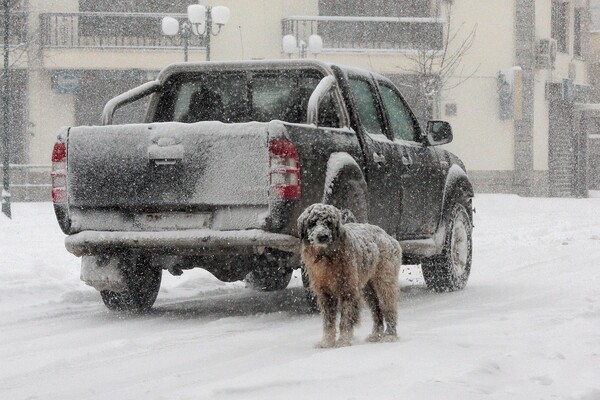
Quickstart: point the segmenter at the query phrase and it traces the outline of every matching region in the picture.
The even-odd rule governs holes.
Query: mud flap
[[[124,276],[119,267],[121,259],[116,256],[83,256],[80,279],[88,285],[94,287],[97,291],[102,291],[106,290],[119,293],[126,291],[127,287]]]

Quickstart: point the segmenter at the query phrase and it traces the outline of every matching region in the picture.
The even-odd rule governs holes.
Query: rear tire
[[[466,286],[470,273],[472,258],[472,224],[470,214],[468,211],[468,202],[455,202],[450,208],[446,217],[446,233],[444,245],[441,255],[432,257],[423,261],[421,265],[424,279],[428,287],[432,290],[438,292],[447,292],[461,290]]]
[[[115,292],[107,290],[101,291],[101,296],[104,303],[108,309],[115,311],[142,312],[149,310],[156,300],[160,287],[162,275],[162,269],[151,265],[149,256],[145,255],[131,255],[122,259],[120,267],[125,280],[126,288],[125,292]]]

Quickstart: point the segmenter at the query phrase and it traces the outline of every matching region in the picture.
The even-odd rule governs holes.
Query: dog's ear
[[[334,213],[332,216],[332,232],[333,240],[335,241],[339,239],[341,235],[344,228],[343,229],[344,217],[344,213],[338,209],[336,208]]]
[[[308,238],[307,227],[309,215],[312,207],[313,206],[309,206],[308,208],[304,210],[302,214],[299,217],[297,221],[297,229],[301,239],[303,240],[307,240]]]
[[[355,223],[358,221],[357,220],[355,216],[350,209],[343,209],[342,211],[341,209],[342,217],[342,222],[343,224],[350,223]]]

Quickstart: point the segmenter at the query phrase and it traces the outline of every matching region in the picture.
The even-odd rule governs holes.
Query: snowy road
[[[177,278],[164,274],[163,286],[153,313],[141,317],[107,312],[96,292],[79,281],[79,260],[67,253],[49,204],[13,204],[13,221],[0,216],[0,389],[0,399],[435,399],[600,399],[600,199],[525,199],[509,195],[479,195],[476,200],[473,272],[467,288],[460,293],[433,294],[423,288],[418,266],[404,268],[401,278],[403,288],[399,300],[399,342],[383,344],[364,344],[371,320],[365,311],[354,347],[326,350],[312,348],[320,336],[321,318],[307,311],[297,276],[286,291],[265,294],[253,292],[240,283],[224,284],[200,269]]]

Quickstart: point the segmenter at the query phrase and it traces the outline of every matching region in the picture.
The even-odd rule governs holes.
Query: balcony
[[[40,27],[42,34],[42,48],[86,48],[109,49],[130,49],[134,48],[147,49],[175,49],[181,46],[178,39],[165,36],[161,30],[161,21],[164,15],[160,14],[136,13],[88,13],[48,13],[40,15]],[[189,47],[193,49],[206,48],[204,37],[194,36],[189,39]],[[180,20],[187,18],[186,14],[177,14],[172,16]]]
[[[27,42],[27,14],[23,12],[14,11],[9,13],[9,40],[8,42],[10,47],[17,46],[23,44]],[[2,25],[4,20],[4,14],[0,12],[0,25]],[[0,34],[0,43],[3,44],[3,34]]]
[[[324,50],[328,52],[358,52],[403,53],[424,50],[434,51],[443,49],[443,31],[445,19],[437,18],[409,17],[365,17],[343,16],[296,16],[282,19],[282,35],[291,34],[300,38],[305,38],[312,34],[318,34],[322,37]]]

